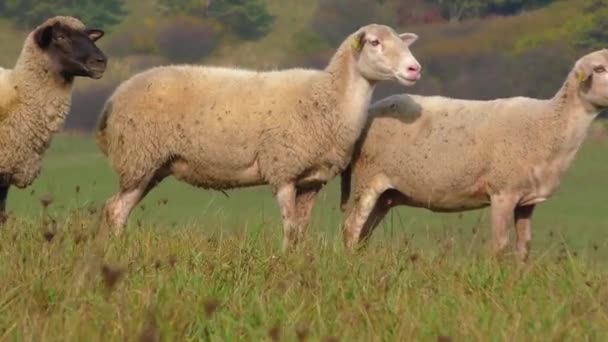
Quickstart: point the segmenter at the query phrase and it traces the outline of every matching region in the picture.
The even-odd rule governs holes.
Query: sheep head
[[[414,85],[421,77],[421,66],[411,52],[409,48],[419,37],[412,33],[397,34],[392,28],[382,25],[372,24],[363,27],[350,37],[351,41],[351,47],[356,56],[358,71],[367,79],[371,81],[376,81],[395,80],[407,86]]]
[[[107,65],[107,59],[103,52],[94,43],[103,36],[104,32],[98,29],[87,29],[84,24],[75,18],[67,17],[56,17],[48,20],[33,31],[33,38],[38,48],[47,54],[59,74],[69,81],[78,76],[88,77],[98,79],[102,77]]]
[[[595,109],[600,110],[608,108],[608,50],[605,49],[593,52],[579,59],[576,63],[574,69],[574,74],[578,83],[579,93],[583,101],[587,103]]]

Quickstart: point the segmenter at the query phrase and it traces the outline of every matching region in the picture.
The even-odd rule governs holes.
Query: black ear
[[[97,29],[89,29],[85,31],[87,32],[86,33],[90,39],[94,42],[103,37],[105,33],[103,30]]]
[[[50,44],[52,40],[53,34],[53,27],[50,25],[41,28],[36,31],[34,35],[34,38],[36,42],[41,49],[46,49]]]

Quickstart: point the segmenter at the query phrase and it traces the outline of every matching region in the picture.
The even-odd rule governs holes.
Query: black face
[[[71,81],[76,76],[90,77],[96,79],[101,78],[106,68],[107,60],[104,54],[94,43],[104,35],[104,31],[94,29],[78,30],[56,23],[55,24],[40,28],[35,34],[35,41],[42,50],[46,51],[57,64],[59,72],[67,81]]]

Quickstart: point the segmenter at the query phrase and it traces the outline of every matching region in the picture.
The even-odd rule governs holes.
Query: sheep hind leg
[[[401,197],[403,196],[394,190],[387,190],[381,195],[369,216],[363,227],[361,232],[360,239],[363,244],[367,244],[372,233],[379,225],[390,210],[393,207],[400,204],[405,204]]]
[[[302,189],[298,189],[295,200],[296,204],[298,232],[298,241],[301,241],[304,237],[306,232],[310,225],[310,218],[317,194],[318,194],[322,186],[320,185],[317,185]]]
[[[492,228],[491,245],[493,255],[497,257],[501,255],[505,248],[508,244],[509,240],[507,228],[512,219],[517,200],[511,196],[505,195],[495,195],[491,197],[491,224]]]
[[[6,208],[7,196],[8,198],[8,192],[10,185],[6,185],[2,184],[1,186],[0,184],[0,224],[1,224],[5,223],[7,219]]]
[[[157,172],[153,178],[140,182],[138,186],[126,189],[121,189],[119,193],[110,198],[106,204],[104,211],[104,220],[115,235],[119,235],[122,231],[127,222],[129,216],[135,206],[161,181],[166,177],[166,173]]]
[[[298,233],[297,220],[296,195],[297,191],[294,183],[290,183],[279,187],[276,191],[276,198],[280,208],[283,225],[284,235],[282,248],[285,253],[287,251],[297,244],[299,232]]]
[[[531,220],[535,205],[529,205],[527,206],[519,206],[515,208],[514,214],[516,233],[516,253],[518,258],[524,263],[527,259],[529,254],[531,237]]]
[[[376,212],[377,203],[380,197],[389,188],[388,184],[384,179],[380,178],[370,184],[357,199],[346,220],[343,228],[344,242],[347,249],[352,250],[360,243],[362,237],[369,238],[369,234],[371,234],[373,223],[378,224],[377,217],[386,215],[382,213],[381,207]]]

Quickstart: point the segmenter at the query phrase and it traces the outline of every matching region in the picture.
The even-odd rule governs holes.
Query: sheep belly
[[[239,187],[243,187],[261,185],[265,183],[261,176],[257,160],[247,166],[234,167],[226,164],[219,160],[211,161],[213,160],[204,161],[200,159],[196,160],[191,160],[179,158],[171,164],[171,172],[177,179],[198,187],[217,189],[229,189]]]
[[[473,186],[462,186],[458,187],[452,186],[448,188],[438,188],[431,185],[424,185],[418,186],[411,181],[408,182],[401,182],[394,187],[404,196],[397,201],[401,204],[416,207],[425,208],[435,212],[455,212],[479,209],[489,206],[490,202],[485,182],[481,181],[476,182]]]
[[[185,133],[174,146],[178,147],[171,151],[172,158],[171,173],[178,179],[193,185],[206,188],[223,189],[259,185],[264,183],[258,163],[258,156],[260,130],[248,125],[249,130],[244,130],[236,123],[238,117],[227,117],[224,124],[212,124],[207,120],[201,119],[204,124],[199,127],[194,124],[184,131],[175,130],[179,133]]]
[[[420,119],[414,124],[406,125],[389,118],[379,118],[374,125],[363,148],[362,163],[385,173],[391,181],[393,188],[404,195],[403,204],[425,208],[440,212],[446,212],[479,209],[489,205],[490,188],[483,154],[477,145],[474,133],[453,127],[447,122],[433,122],[428,119]],[[364,172],[364,174],[373,174],[376,172]]]

